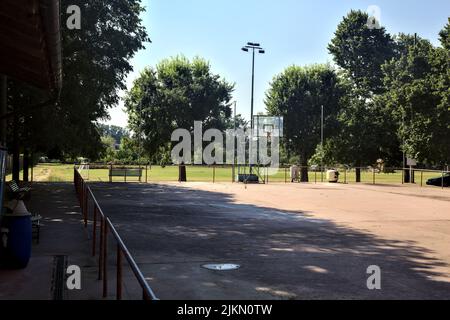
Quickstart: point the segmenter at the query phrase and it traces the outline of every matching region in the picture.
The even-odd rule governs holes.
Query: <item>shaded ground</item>
[[[105,213],[110,216],[158,297],[163,299],[450,299],[450,289],[448,267],[448,236],[450,232],[448,193],[441,192],[436,200],[434,190],[419,195],[409,189],[387,189],[371,187],[318,185],[314,186],[290,185],[250,186],[247,190],[241,185],[221,184],[159,184],[149,185],[127,184],[94,184],[93,189]],[[367,290],[367,267],[378,264],[382,271],[382,291]],[[242,266],[238,271],[215,272],[200,268],[203,263],[236,263]],[[133,281],[127,281],[126,288],[131,297],[140,298],[138,288]],[[406,218],[402,212],[409,212]]]

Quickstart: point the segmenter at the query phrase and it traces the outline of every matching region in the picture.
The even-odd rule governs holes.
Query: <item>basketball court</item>
[[[198,183],[132,184],[92,184],[93,190],[104,212],[109,215],[157,295],[162,299],[429,299],[450,299],[450,253],[447,246],[450,241],[450,194],[449,190],[359,185],[321,184],[317,185],[290,184],[256,185]],[[367,287],[367,268],[372,265],[380,266],[382,274],[382,290],[370,291]],[[204,264],[235,264],[241,266],[236,271],[213,271],[203,268]],[[132,280],[126,286],[129,292],[139,292]]]

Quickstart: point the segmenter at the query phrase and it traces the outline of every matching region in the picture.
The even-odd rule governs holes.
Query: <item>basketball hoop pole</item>
[[[252,141],[254,126],[254,119],[253,115],[254,111],[254,91],[255,69],[255,50],[257,50],[259,54],[265,54],[265,50],[261,47],[259,43],[256,43],[248,42],[247,45],[242,48],[242,51],[247,52],[249,52],[249,50],[252,50],[252,78],[251,99],[251,132],[252,130],[251,138],[249,146],[250,146],[249,161],[250,170],[250,174],[252,174],[252,165],[250,159],[251,161],[251,153],[253,150]]]

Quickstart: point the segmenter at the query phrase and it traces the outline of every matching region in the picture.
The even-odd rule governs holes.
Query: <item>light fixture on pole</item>
[[[252,51],[252,81],[251,102],[251,128],[253,131],[254,125],[253,117],[254,103],[254,87],[255,67],[255,52],[257,52],[260,54],[265,54],[265,50],[261,47],[259,43],[248,42],[247,45],[242,48],[242,51],[247,52]]]

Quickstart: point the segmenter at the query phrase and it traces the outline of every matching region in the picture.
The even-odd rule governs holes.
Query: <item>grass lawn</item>
[[[53,164],[40,164],[33,169],[33,180],[40,182],[69,182],[73,181],[73,165]],[[187,166],[187,173],[188,181],[195,182],[213,182],[213,175],[215,174],[215,182],[232,182],[232,169],[229,167],[216,167],[215,172],[212,167],[202,166]],[[178,166],[172,166],[163,167],[157,166],[150,166],[147,171],[147,180],[150,182],[171,182],[178,181]],[[375,182],[378,184],[402,184],[402,175],[400,170],[396,172],[388,174],[380,173],[375,173]],[[82,174],[88,180],[94,182],[105,182],[109,181],[109,174],[108,169],[93,169],[83,171]],[[282,182],[289,181],[289,169],[280,169],[276,175],[269,176],[269,182]],[[340,182],[355,183],[356,176],[354,171],[345,172],[340,171]],[[362,171],[361,175],[362,183],[373,183],[374,174],[370,171]],[[322,181],[322,176],[320,172],[309,172],[309,180],[313,183]],[[423,184],[425,185],[427,179],[440,176],[438,173],[430,172],[423,172]],[[416,183],[420,185],[422,173],[416,172]],[[120,177],[114,177],[112,181],[123,181],[124,179]],[[127,181],[136,181],[137,177],[127,178]],[[7,181],[11,180],[11,175],[7,175]],[[145,169],[142,180],[145,181]],[[326,174],[323,174],[323,178],[326,182]]]

